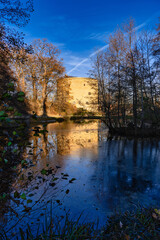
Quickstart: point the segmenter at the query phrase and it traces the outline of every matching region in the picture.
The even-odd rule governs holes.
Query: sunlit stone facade
[[[68,91],[69,96],[68,101],[72,104],[78,108],[82,108],[88,111],[93,112],[98,112],[98,81],[95,79],[90,78],[74,77],[66,77],[64,80],[64,84],[68,85],[69,86]],[[58,85],[57,93],[59,90],[60,92],[63,91],[62,85]]]

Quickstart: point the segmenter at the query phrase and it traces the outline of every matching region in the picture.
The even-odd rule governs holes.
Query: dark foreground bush
[[[125,212],[124,214],[120,215],[118,214],[113,216],[109,218],[107,225],[105,226],[103,234],[104,236],[105,237],[101,239],[112,239],[119,240],[124,239],[128,240],[137,239],[143,239],[147,240],[154,239],[156,240],[160,239],[160,210],[149,208],[151,209],[142,208],[144,209],[140,209],[135,212]]]
[[[149,208],[150,209],[142,208],[144,209],[139,209],[133,212],[126,212],[122,214],[116,214],[109,218],[106,224],[103,228],[96,230],[95,224],[90,223],[86,224],[80,224],[79,219],[76,221],[69,221],[67,217],[62,228],[59,221],[54,222],[51,217],[51,221],[45,225],[41,234],[38,233],[37,236],[33,236],[31,227],[28,227],[25,231],[21,229],[20,230],[18,239],[43,240],[52,240],[50,239],[59,240],[72,240],[95,239],[99,240],[101,239],[106,240],[104,239],[113,240],[139,240],[137,239],[146,240],[160,240],[160,210]],[[11,239],[6,237],[4,233],[0,235],[0,239]]]

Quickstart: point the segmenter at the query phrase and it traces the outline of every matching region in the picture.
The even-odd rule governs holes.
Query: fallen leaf
[[[123,226],[122,222],[120,220],[120,228],[124,227]]]
[[[157,219],[157,215],[154,213],[152,213],[152,217],[156,219]]]

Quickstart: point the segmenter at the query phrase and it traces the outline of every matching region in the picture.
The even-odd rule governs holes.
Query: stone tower
[[[68,102],[74,106],[78,109],[82,109],[86,110],[90,112],[98,112],[98,80],[90,78],[74,77],[66,77],[62,80],[63,79],[58,80],[57,87],[57,97],[60,101],[65,98],[66,102]]]

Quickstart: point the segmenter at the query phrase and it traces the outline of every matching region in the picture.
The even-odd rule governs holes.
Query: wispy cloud
[[[74,67],[67,72],[67,75],[69,75],[75,71],[76,69],[77,71],[79,67],[82,66],[87,63],[90,59],[91,58],[99,53],[103,51],[109,47],[109,44],[106,44],[106,45],[102,47],[95,51],[86,58],[82,59],[81,61],[74,65]],[[144,22],[136,27],[135,26],[134,31],[140,30],[141,29],[145,26],[152,20],[154,20],[152,19],[160,13],[158,12],[156,13]],[[91,37],[95,38],[99,35],[94,35],[92,36],[91,34],[90,39],[93,38]]]
[[[72,66],[72,67],[76,65],[80,62],[81,62],[83,58],[71,55],[71,52],[70,54],[66,54],[65,56],[67,65]]]
[[[92,53],[92,54],[89,55],[89,57],[85,58],[74,66],[71,70],[67,72],[67,75],[71,74],[72,72],[76,70],[76,69],[82,65],[85,65],[83,64],[90,60],[90,58],[94,56],[100,52],[108,48],[109,44],[108,44],[106,45]]]
[[[106,38],[106,36],[107,36],[109,32],[105,32],[101,33],[93,33],[86,37],[85,39],[89,40],[93,40],[102,41],[104,42]]]
[[[84,57],[79,57],[77,52],[77,56],[73,55],[73,52],[71,51],[67,51],[63,50],[61,56],[62,56],[65,68],[68,69],[69,72],[72,68],[73,69],[74,66],[78,65],[78,63],[82,62],[83,58]],[[83,67],[83,69],[81,68],[78,68],[76,72],[76,76],[80,75],[79,76],[82,74],[83,74],[84,76],[88,68],[89,69],[90,67],[90,63],[91,62],[87,61],[83,64],[82,68]]]

